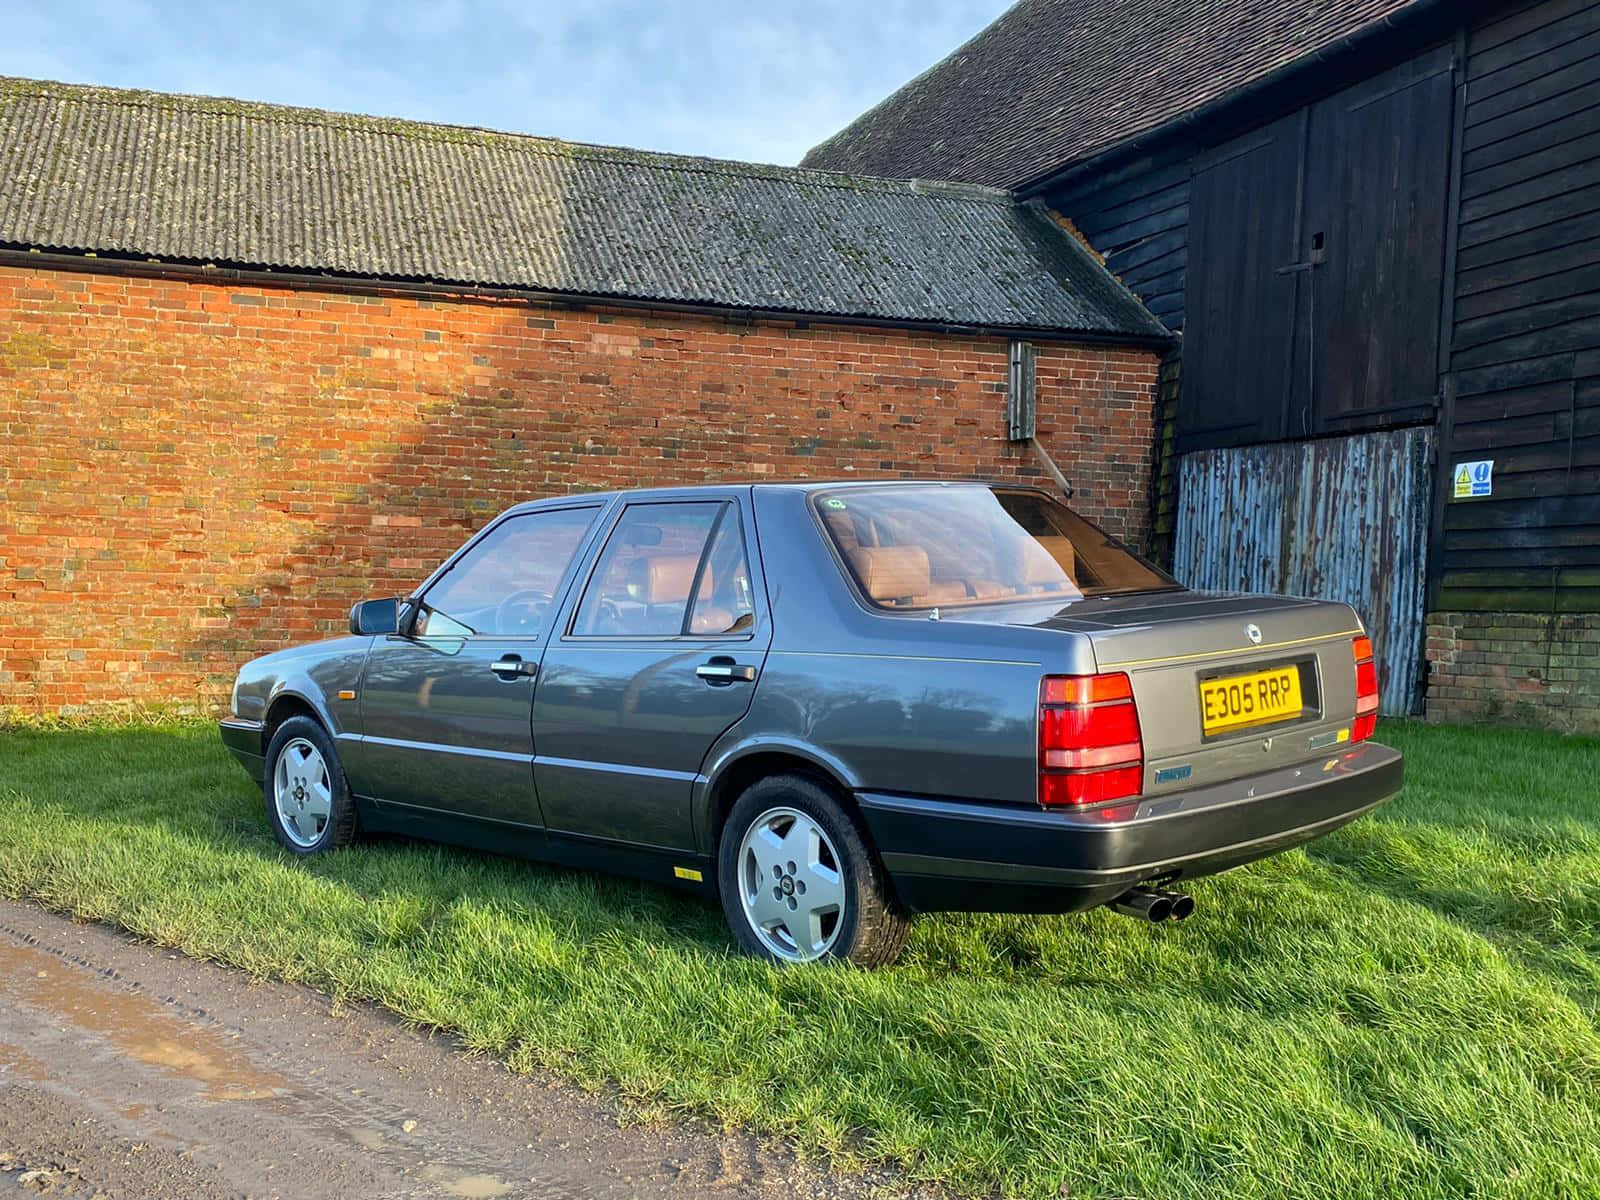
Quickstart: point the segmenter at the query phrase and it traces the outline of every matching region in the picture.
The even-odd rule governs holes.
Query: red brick
[[[0,598],[6,601],[0,656],[0,707],[45,713],[134,703],[224,705],[239,662],[271,648],[340,630],[353,598],[406,590],[489,516],[516,501],[575,490],[739,478],[947,476],[1042,480],[1032,454],[1005,441],[1005,340],[619,312],[582,312],[489,298],[416,300],[0,268],[0,444]],[[1037,354],[1040,436],[1077,487],[1074,505],[1124,539],[1141,543],[1147,530],[1156,356],[1138,351],[1040,343]],[[69,648],[95,661],[133,662],[132,671],[74,671],[46,656]]]

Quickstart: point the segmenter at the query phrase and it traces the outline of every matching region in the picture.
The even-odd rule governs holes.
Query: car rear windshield
[[[819,493],[813,500],[822,523],[862,593],[876,605],[899,610],[1058,599],[1172,589],[1178,586],[1171,578],[1133,554],[1089,522],[1040,491],[968,485],[921,484],[843,489]]]

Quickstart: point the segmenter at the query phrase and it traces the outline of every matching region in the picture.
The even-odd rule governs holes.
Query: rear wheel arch
[[[715,855],[728,816],[737,800],[748,788],[761,779],[778,775],[796,775],[810,780],[831,793],[865,830],[852,790],[834,771],[814,759],[790,749],[774,748],[751,751],[725,764],[712,779],[704,810],[708,816],[709,850]]]

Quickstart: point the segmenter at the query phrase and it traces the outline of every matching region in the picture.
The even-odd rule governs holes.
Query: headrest
[[[1058,567],[1071,581],[1075,576],[1075,551],[1071,542],[1067,537],[1059,535],[1046,535],[1035,538],[1036,543],[1043,548]],[[1056,582],[1060,577],[1051,571],[1042,578],[1030,578],[1028,582]]]
[[[847,513],[839,511],[828,511],[823,518],[838,545],[847,552],[852,551],[860,546],[860,540],[853,521]]]
[[[699,555],[658,555],[645,560],[645,588],[644,603],[652,605],[663,604],[681,604],[687,601],[699,560]],[[709,588],[709,567],[703,589]]]
[[[887,547],[858,548],[850,552],[850,558],[863,588],[873,600],[885,601],[925,595],[930,590],[931,572],[928,555],[923,548],[915,546],[891,546]]]
[[[1072,581],[1072,567],[1076,564],[1071,542],[1057,535],[1022,541],[1021,583],[1028,587]]]

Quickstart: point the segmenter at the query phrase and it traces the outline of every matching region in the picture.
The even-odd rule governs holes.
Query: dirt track
[[[853,1196],[906,1191],[887,1176],[835,1175],[752,1138],[672,1125],[619,1126],[614,1105],[548,1078],[514,1076],[488,1060],[465,1056],[447,1039],[413,1033],[382,1013],[362,1007],[334,1012],[328,998],[295,986],[254,982],[243,975],[128,940],[100,926],[78,925],[25,905],[0,901],[0,1196],[171,1198],[270,1197],[678,1197]]]

